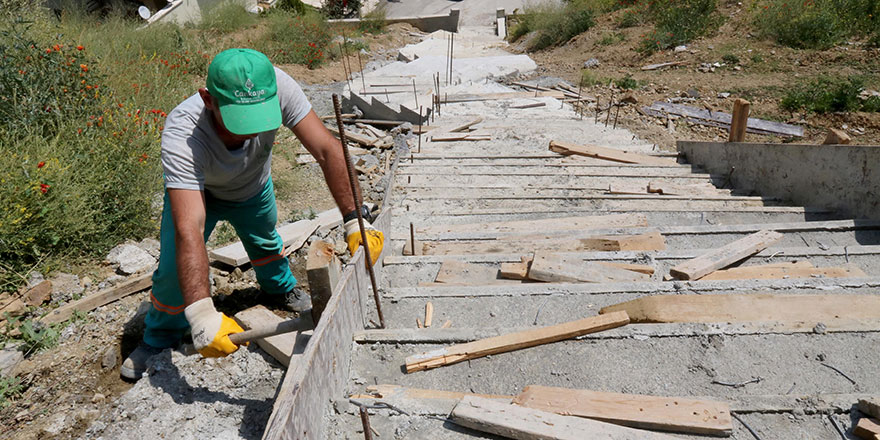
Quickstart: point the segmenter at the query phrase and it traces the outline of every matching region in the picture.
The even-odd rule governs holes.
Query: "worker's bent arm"
[[[355,210],[355,204],[352,194],[341,144],[325,127],[314,111],[310,111],[308,115],[291,129],[303,145],[312,155],[321,167],[329,189],[343,215]]]
[[[168,189],[168,193],[175,230],[176,260],[180,287],[183,295],[184,305],[187,306],[201,299],[210,297],[208,259],[204,239],[204,233],[206,213],[204,192],[196,190]]]

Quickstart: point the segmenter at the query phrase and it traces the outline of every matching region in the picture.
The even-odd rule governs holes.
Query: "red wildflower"
[[[53,46],[53,48],[55,51],[59,51],[60,53],[61,49],[61,46],[57,44]]]
[[[76,48],[78,51],[81,51],[85,49],[84,46],[80,45],[76,46]]]
[[[49,184],[41,183],[40,186],[40,192],[44,194],[46,194],[48,191],[50,187],[50,185]]]
[[[43,167],[45,166],[45,162],[44,161],[40,161],[37,165],[37,167],[38,169]]]
[[[89,70],[88,66],[85,64],[80,64],[80,67],[83,72],[88,72]]]

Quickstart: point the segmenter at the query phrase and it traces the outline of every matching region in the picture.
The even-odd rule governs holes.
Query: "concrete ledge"
[[[459,23],[460,10],[456,9],[451,9],[448,15],[443,15],[416,17],[407,17],[387,18],[384,20],[386,25],[398,23],[406,23],[415,27],[424,32],[434,32],[438,30],[443,30],[451,32],[457,32]],[[355,24],[360,23],[363,19],[336,19],[327,21],[330,23],[346,23]]]
[[[874,146],[730,143],[678,141],[677,146],[691,164],[697,165],[725,180],[729,178],[730,184],[737,189],[752,190],[764,196],[780,198],[802,205],[834,210],[857,218],[880,219],[880,193],[877,189],[880,185],[880,147]]]

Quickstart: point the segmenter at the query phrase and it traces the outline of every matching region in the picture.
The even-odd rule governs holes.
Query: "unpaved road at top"
[[[521,9],[526,4],[537,2],[533,0],[463,0],[459,1],[447,0],[384,0],[379,3],[386,7],[387,18],[435,15],[447,14],[451,9],[461,9],[460,25],[469,26],[489,26],[494,24],[496,10],[503,7],[508,14],[517,8]]]

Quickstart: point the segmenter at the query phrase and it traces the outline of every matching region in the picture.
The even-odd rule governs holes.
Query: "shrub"
[[[353,18],[359,16],[362,0],[324,0],[321,10],[327,17],[336,19],[341,18]]]
[[[722,61],[727,64],[731,64],[735,65],[740,63],[740,61],[739,57],[734,54],[726,54],[722,56]]]
[[[6,407],[24,391],[25,387],[18,378],[12,377],[4,377],[0,377],[0,410]]]
[[[635,89],[640,86],[638,81],[634,79],[631,75],[627,75],[622,78],[615,80],[614,82],[617,87],[623,89]]]
[[[586,87],[590,87],[603,84],[608,81],[602,78],[592,71],[588,70],[584,70],[581,75],[580,85]]]
[[[868,111],[877,111],[879,99],[875,98],[864,101],[859,96],[864,88],[864,79],[857,76],[850,77],[845,79],[826,76],[821,76],[813,80],[796,86],[787,91],[780,104],[781,109],[791,111],[804,110],[810,112],[822,113],[863,110]]]
[[[359,30],[363,33],[379,34],[385,32],[386,22],[386,12],[384,7],[380,6],[375,8],[364,16],[362,18],[358,25]]]
[[[292,13],[296,15],[301,15],[306,13],[307,9],[305,4],[300,0],[280,0],[277,7],[284,11]]]
[[[617,43],[625,41],[626,38],[624,34],[620,33],[605,33],[597,42],[597,44],[605,46],[610,45],[617,44]]]
[[[802,2],[783,0],[760,0],[754,4],[754,24],[764,36],[771,38],[784,45],[795,48],[826,49],[848,37],[862,35],[868,36],[869,45],[880,35],[880,22],[877,17],[880,12],[880,4],[874,0],[807,0]]]
[[[223,33],[230,32],[252,27],[257,23],[258,17],[246,10],[242,3],[230,0],[226,0],[207,10],[202,16],[202,18],[197,27],[202,30],[217,33]]]
[[[510,31],[510,40],[515,41],[530,32],[536,32],[535,37],[530,42],[527,48],[530,51],[537,51],[558,44],[563,43],[592,27],[595,23],[595,12],[593,3],[589,1],[573,1],[563,4],[546,4],[533,7],[527,7],[523,16],[518,23],[513,26]]]
[[[253,43],[257,49],[265,53],[275,64],[301,64],[313,69],[321,65],[326,61],[332,37],[326,22],[318,13],[307,13],[301,16],[293,16],[282,14],[272,14],[268,16],[267,31],[264,38]]]
[[[655,0],[648,4],[647,13],[655,26],[653,30],[644,36],[637,50],[644,54],[649,54],[659,50],[668,49],[689,42],[714,30],[720,24],[720,20],[716,13],[716,0]]]

